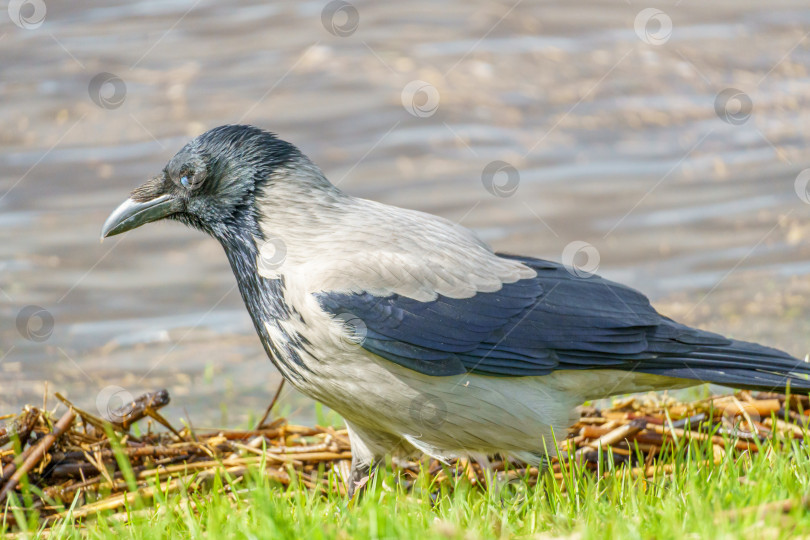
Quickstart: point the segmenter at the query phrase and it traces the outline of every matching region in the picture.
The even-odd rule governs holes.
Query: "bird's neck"
[[[279,370],[283,372],[279,363],[283,361],[283,355],[274,348],[278,345],[270,338],[268,325],[279,327],[281,321],[288,319],[291,314],[291,310],[284,300],[284,284],[282,279],[268,279],[260,276],[256,270],[256,262],[259,254],[255,238],[248,233],[237,237],[219,238],[236,279],[240,293],[257,332],[268,355]]]
[[[283,293],[283,279],[267,279],[260,276],[256,271],[256,263],[258,256],[258,248],[255,241],[252,237],[239,239],[235,241],[222,241],[223,246],[235,277],[241,294],[249,311],[253,314],[260,315],[264,320],[280,318],[289,314],[288,308],[284,302]]]
[[[228,226],[213,233],[223,247],[237,281],[241,295],[265,350],[281,373],[294,380],[301,366],[296,346],[300,345],[300,337],[289,329],[289,320],[300,318],[295,307],[287,302],[284,272],[273,272],[278,263],[283,266],[285,252],[296,245],[295,238],[281,238],[276,231],[282,231],[289,227],[295,230],[302,216],[288,214],[295,206],[291,201],[311,199],[314,191],[331,200],[342,197],[342,193],[328,182],[318,168],[304,156],[299,156],[284,167],[278,167],[233,214]],[[278,225],[269,229],[259,224],[269,220]],[[277,253],[268,252],[268,247],[280,249]],[[281,255],[277,261],[274,255]]]

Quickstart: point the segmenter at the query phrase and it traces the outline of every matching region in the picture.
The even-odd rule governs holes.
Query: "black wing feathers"
[[[362,347],[388,360],[429,375],[442,376],[470,373],[499,376],[522,376],[545,375],[557,370],[613,368],[754,388],[784,388],[789,378],[793,389],[810,390],[810,381],[800,375],[810,374],[810,366],[783,352],[755,344],[732,340],[716,334],[687,327],[658,314],[642,293],[596,276],[578,277],[556,263],[511,256],[536,270],[537,277],[505,285],[497,292],[477,294],[471,298],[455,299],[441,296],[430,302],[422,302],[398,295],[379,297],[369,294],[339,294],[323,292],[316,295],[323,309],[334,315],[349,314],[362,320],[368,329]]]

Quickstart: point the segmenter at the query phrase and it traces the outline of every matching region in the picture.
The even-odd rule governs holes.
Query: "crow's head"
[[[282,180],[295,170],[311,164],[293,145],[277,138],[271,133],[248,125],[228,125],[215,128],[193,139],[170,160],[161,173],[133,191],[130,197],[109,216],[102,229],[102,238],[122,233],[147,223],[166,218],[177,220],[204,231],[223,241],[227,241],[238,233],[258,234],[256,200],[276,181]]]

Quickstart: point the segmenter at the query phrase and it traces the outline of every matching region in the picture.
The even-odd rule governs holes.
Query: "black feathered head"
[[[160,219],[177,220],[204,231],[224,242],[237,231],[257,234],[255,208],[255,200],[272,181],[303,161],[309,163],[295,146],[277,138],[274,134],[249,125],[227,125],[215,128],[190,141],[167,163],[162,172],[133,191],[129,199],[123,203],[109,216],[102,229],[102,238],[118,234]]]

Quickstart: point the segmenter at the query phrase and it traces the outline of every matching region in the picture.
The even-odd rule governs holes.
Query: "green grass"
[[[677,456],[673,475],[646,480],[619,473],[605,478],[583,472],[577,465],[566,469],[561,484],[546,474],[537,486],[531,486],[523,479],[484,490],[462,478],[438,487],[427,474],[419,474],[412,489],[406,490],[390,470],[379,471],[362,497],[352,503],[338,495],[321,495],[296,484],[286,488],[267,480],[258,469],[236,483],[219,477],[204,490],[159,495],[128,508],[129,525],[110,512],[78,524],[69,519],[52,525],[57,538],[303,538],[545,538],[563,536],[578,538],[787,538],[810,533],[810,514],[799,503],[789,512],[751,513],[737,519],[728,519],[724,512],[790,498],[797,501],[810,490],[810,457],[799,441],[778,452],[769,450],[770,442],[763,443],[760,452],[734,457],[729,454],[720,464],[704,464],[712,450],[695,442]],[[17,521],[30,523],[31,536],[36,538],[36,516],[17,509]]]

